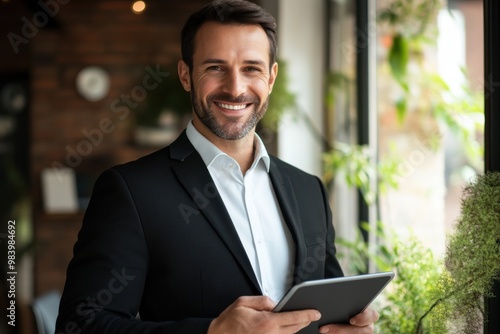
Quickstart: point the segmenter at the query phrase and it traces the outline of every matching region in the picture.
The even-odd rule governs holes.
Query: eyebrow
[[[220,59],[213,58],[209,58],[202,62],[203,65],[208,64],[227,64],[227,61]],[[266,66],[265,62],[260,60],[244,60],[243,62],[244,64],[255,65]]]

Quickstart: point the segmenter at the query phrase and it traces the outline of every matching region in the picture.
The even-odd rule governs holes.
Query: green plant
[[[358,273],[365,273],[368,269],[366,264],[369,260],[374,261],[379,271],[395,271],[395,278],[383,293],[376,308],[380,311],[380,318],[376,325],[376,332],[383,333],[393,333],[404,334],[417,333],[418,324],[423,310],[429,309],[432,304],[432,297],[434,293],[435,284],[441,275],[442,267],[431,251],[423,246],[419,239],[414,235],[404,238],[385,228],[383,224],[379,221],[376,231],[371,231],[367,223],[363,223],[362,228],[371,233],[375,233],[379,241],[373,251],[369,250],[368,246],[364,243],[360,232],[355,240],[351,241],[341,239],[337,241],[343,253],[339,254],[340,258],[345,258],[351,272]],[[435,321],[434,314],[426,321],[432,321],[435,325],[432,331],[425,333],[440,334],[445,333],[445,322]]]
[[[446,270],[440,281],[435,297],[435,301],[427,313],[422,316],[423,321],[428,314],[433,314],[435,308],[443,308],[448,319],[455,320],[454,332],[464,334],[473,333],[482,328],[482,322],[484,315],[483,297],[492,297],[492,288],[494,281],[500,278],[500,172],[489,172],[478,176],[464,188],[462,197],[461,212],[455,227],[455,231],[449,238],[446,254]],[[422,324],[420,333],[424,333]]]
[[[367,272],[366,264],[368,260],[374,261],[379,269],[383,271],[392,270],[397,274],[391,285],[383,294],[384,300],[380,310],[380,319],[377,325],[379,331],[385,333],[414,334],[436,334],[449,333],[464,334],[477,333],[482,326],[484,315],[483,297],[491,297],[493,282],[500,278],[500,190],[500,172],[478,175],[463,191],[461,214],[457,221],[454,233],[448,239],[446,255],[443,261],[437,259],[414,235],[404,239],[389,231],[380,223],[375,231],[370,231],[367,224],[363,224],[363,228],[377,236],[379,242],[372,252],[364,242],[360,233],[355,241],[339,240],[339,258],[347,258],[350,270],[356,273]]]
[[[183,88],[178,78],[176,70],[171,69],[166,71],[169,75],[165,77],[161,83],[155,88],[148,92],[147,98],[144,102],[144,107],[136,114],[136,121],[137,125],[147,127],[158,127],[160,115],[166,111],[171,112],[179,117],[179,118],[191,112],[191,103],[189,94]]]
[[[367,262],[374,262],[381,271],[392,270],[396,272],[396,277],[384,294],[378,330],[383,333],[413,334],[472,333],[481,326],[483,317],[482,298],[489,293],[493,280],[498,277],[500,263],[498,246],[500,226],[498,214],[486,213],[485,205],[475,203],[473,207],[485,209],[482,215],[477,212],[468,214],[467,206],[462,206],[462,215],[458,222],[455,233],[449,238],[446,259],[438,259],[414,236],[403,238],[379,225],[376,231],[370,231],[365,223],[365,231],[376,235],[377,244],[368,246],[360,230],[355,241],[338,240],[340,255],[348,258],[346,262],[351,272],[364,273],[368,271]],[[483,94],[474,92],[467,83],[460,92],[453,92],[443,78],[425,66],[424,49],[434,43],[437,30],[434,23],[438,12],[442,8],[440,0],[393,0],[379,14],[378,23],[387,25],[391,43],[383,70],[388,70],[399,89],[391,91],[399,95],[393,102],[398,120],[402,123],[411,111],[414,120],[422,119],[422,132],[425,137],[433,135],[432,148],[438,148],[443,137],[443,128],[447,128],[461,141],[469,163],[477,170],[481,169],[482,147],[478,140],[478,134],[484,125]],[[335,143],[324,156],[325,179],[330,180],[338,173],[344,174],[348,185],[358,188],[368,204],[376,202],[377,189],[371,189],[371,180],[376,176],[379,190],[389,187],[398,188],[398,159],[385,159],[377,164],[371,156],[368,147],[341,143]],[[337,95],[344,94],[348,97],[352,80],[338,73],[332,73],[328,81],[326,103],[330,114]],[[500,195],[491,189],[481,191],[490,202],[498,202]],[[492,221],[496,221],[495,230],[478,223],[481,215],[488,216]],[[478,181],[466,188],[463,195],[469,198],[471,192],[469,187],[477,187],[482,177],[478,177]],[[429,121],[441,128],[429,132]],[[469,227],[462,223],[465,215],[470,222]],[[489,233],[491,238],[487,241],[484,233]]]
[[[324,168],[325,172],[323,177],[324,181],[328,183],[334,179],[335,175],[342,173],[344,175],[347,185],[358,188],[367,204],[371,204],[375,202],[377,197],[377,191],[382,192],[390,188],[397,188],[397,167],[400,163],[400,160],[396,158],[386,159],[376,164],[373,161],[370,154],[368,145],[350,145],[340,142],[336,142],[333,149],[327,152],[323,156]],[[373,189],[370,180],[377,177],[377,189]]]
[[[433,96],[434,103],[432,108],[434,117],[447,127],[457,138],[461,142],[464,152],[469,164],[477,171],[482,170],[483,166],[483,154],[484,152],[483,145],[478,141],[484,128],[484,93],[473,91],[468,82],[462,87],[460,92],[454,96],[446,83],[438,75],[429,75],[426,81],[431,90],[430,92]]]
[[[427,114],[440,121],[456,135],[464,145],[467,156],[475,167],[480,163],[481,147],[476,138],[476,130],[484,124],[482,118],[484,97],[480,94],[472,91],[468,83],[463,87],[462,91],[454,96],[448,84],[436,73],[423,64],[425,60],[424,51],[425,45],[435,45],[438,30],[436,26],[437,16],[443,5],[441,0],[393,0],[378,13],[378,22],[387,29],[392,42],[389,48],[387,61],[391,75],[403,90],[395,102],[398,119],[402,122],[411,108],[423,114]],[[412,61],[416,66],[410,74],[409,66]]]
[[[296,102],[296,95],[290,91],[289,86],[288,66],[285,60],[278,59],[279,68],[278,71],[278,75],[275,81],[272,92],[269,97],[269,103],[267,112],[260,122],[263,127],[276,131],[280,120],[286,112],[297,107]]]
[[[393,0],[388,3],[389,4],[378,13],[378,22],[389,24],[394,33],[404,36],[410,39],[425,39],[429,31],[432,27],[432,23],[442,6],[442,0]]]
[[[391,292],[387,296],[387,305],[380,310],[381,319],[378,325],[381,333],[419,333],[418,329],[421,317],[422,311],[429,309],[432,304],[432,298],[436,284],[442,272],[439,261],[435,258],[430,250],[424,247],[420,241],[414,236],[410,236],[407,240],[402,239],[392,245],[390,263],[397,274],[397,278],[393,283]],[[427,320],[432,323],[432,329],[426,332],[440,334],[446,332],[446,321],[437,321],[434,312]]]
[[[408,97],[410,93],[410,78],[408,75],[408,67],[411,60],[416,60],[419,64],[423,58],[423,45],[433,43],[436,34],[435,23],[437,15],[442,6],[441,0],[393,0],[384,8],[378,14],[377,20],[381,25],[386,26],[392,39],[388,54],[388,63],[393,77],[403,90],[403,94],[396,103],[399,118],[402,120],[407,112],[408,104]]]

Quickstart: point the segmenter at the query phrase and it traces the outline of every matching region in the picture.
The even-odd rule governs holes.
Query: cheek
[[[216,80],[204,78],[202,78],[196,82],[195,87],[197,94],[197,96],[204,99],[205,97],[214,92],[218,90],[219,86],[220,86]]]
[[[270,88],[267,80],[260,80],[252,87],[254,87],[253,91],[254,89],[255,94],[259,96],[263,102],[266,100],[269,95]]]

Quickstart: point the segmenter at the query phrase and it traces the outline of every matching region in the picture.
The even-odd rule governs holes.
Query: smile
[[[241,110],[247,107],[247,104],[237,105],[226,104],[218,102],[215,102],[216,105],[222,108],[232,110]]]

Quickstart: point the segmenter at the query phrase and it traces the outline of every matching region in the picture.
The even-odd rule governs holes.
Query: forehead
[[[226,61],[232,61],[257,60],[265,62],[265,64],[269,64],[270,46],[267,36],[263,28],[258,25],[230,24],[222,24],[214,22],[207,22],[202,25],[198,31],[195,38],[195,51],[193,57],[194,63],[201,62],[207,59],[218,59]]]

